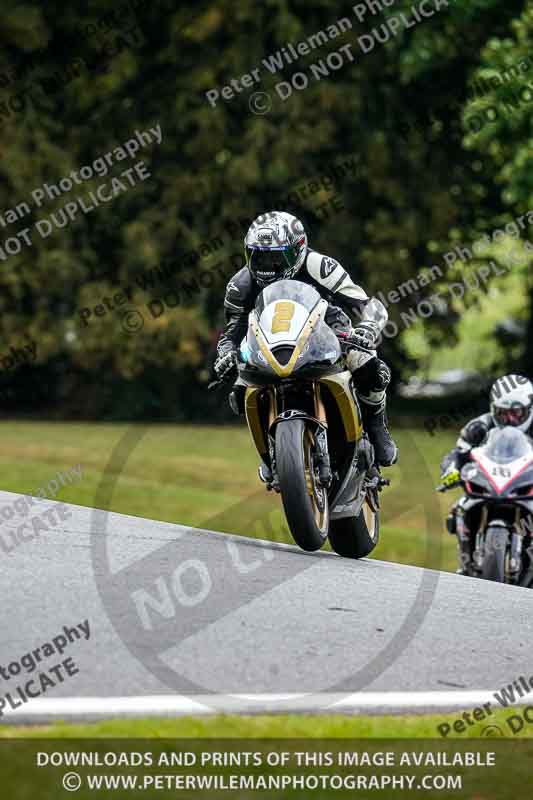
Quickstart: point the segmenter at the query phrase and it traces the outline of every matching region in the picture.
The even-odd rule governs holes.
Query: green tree
[[[220,324],[224,280],[239,266],[245,227],[256,214],[281,204],[304,219],[314,247],[336,256],[370,292],[390,290],[420,274],[448,248],[450,231],[469,232],[480,219],[480,206],[486,220],[498,213],[498,192],[465,151],[462,111],[471,77],[493,40],[506,40],[523,3],[454,1],[445,9],[363,54],[357,39],[399,12],[410,15],[412,3],[406,0],[360,23],[349,4],[342,7],[322,0],[272,0],[260,6],[250,0],[203,2],[192,11],[169,2],[136,2],[136,13],[110,9],[106,0],[95,1],[86,15],[53,0],[45,5],[7,3],[0,28],[5,63],[0,70],[0,143],[10,157],[1,159],[0,210],[13,209],[44,183],[55,183],[141,132],[160,125],[163,139],[137,153],[151,176],[42,239],[33,227],[76,197],[83,197],[133,164],[133,160],[116,163],[110,172],[46,202],[0,230],[0,247],[24,227],[32,226],[32,244],[0,263],[1,344],[4,349],[30,338],[38,340],[38,359],[44,370],[60,364],[61,403],[81,385],[84,393],[119,396],[118,386],[129,388],[133,407],[188,415],[218,409],[217,401],[205,398],[206,366]],[[350,19],[351,28],[271,75],[262,60],[289,43],[297,44],[343,17]],[[351,45],[352,60],[283,101],[275,85],[311,68],[344,45]],[[259,68],[261,81],[212,108],[205,97],[208,90],[221,87]],[[357,168],[331,185],[318,180],[349,157]],[[272,107],[268,114],[251,113],[250,98],[255,90],[269,93]],[[101,315],[95,309],[128,288],[133,292],[127,305]],[[401,336],[387,341],[387,359],[405,368]],[[122,309],[142,312],[143,323],[136,332],[125,331]],[[164,314],[151,314],[148,304],[174,289],[180,302],[164,303]],[[422,291],[389,308],[393,317],[425,295]],[[320,188],[303,196],[297,188],[314,183]],[[440,342],[443,329],[428,327],[429,335]],[[320,210],[333,199],[338,209],[331,213]],[[155,275],[153,288],[146,284],[146,274]],[[179,397],[168,386],[186,387]]]

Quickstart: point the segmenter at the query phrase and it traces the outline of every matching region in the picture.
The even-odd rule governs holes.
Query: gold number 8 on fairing
[[[290,323],[294,315],[295,308],[293,303],[289,301],[281,301],[276,304],[274,315],[272,321],[272,325],[271,332],[274,334],[284,332],[288,332],[290,329]]]

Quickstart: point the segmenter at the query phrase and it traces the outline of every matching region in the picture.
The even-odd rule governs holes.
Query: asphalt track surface
[[[294,708],[324,711],[323,696],[338,703],[355,691],[361,702],[348,703],[344,711],[359,711],[376,697],[375,708],[383,710],[424,710],[421,693],[481,693],[498,689],[523,675],[533,675],[533,591],[370,559],[350,561],[325,552],[306,554],[297,548],[118,514],[94,514],[92,509],[68,505],[68,518],[7,553],[0,549],[2,599],[0,665],[6,665],[86,619],[90,623],[90,638],[70,642],[61,657],[51,656],[38,665],[42,671],[70,655],[80,671],[46,693],[46,698],[27,702],[21,712],[31,717],[32,708],[66,698],[113,698],[188,697],[189,710],[217,695],[253,696],[253,710],[286,710],[279,698],[308,697]],[[140,588],[159,598],[159,608],[145,606],[145,618],[152,626],[143,639],[139,608],[131,599]],[[101,592],[110,574],[126,576],[119,588],[126,597]],[[8,522],[2,521],[2,537],[28,519],[16,515]],[[94,541],[106,549],[106,564],[94,560]],[[0,508],[12,505],[17,495],[0,492]],[[14,689],[17,679],[0,680],[1,694]],[[205,565],[204,585],[190,564]],[[58,505],[48,500],[39,502],[39,514]],[[163,603],[163,587],[178,587]],[[413,701],[392,702],[413,691]],[[167,678],[178,674],[177,683]]]

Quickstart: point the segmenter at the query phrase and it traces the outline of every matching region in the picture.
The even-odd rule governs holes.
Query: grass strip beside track
[[[0,738],[30,737],[35,738],[83,738],[87,737],[132,738],[309,738],[435,738],[442,739],[437,727],[447,722],[452,727],[455,720],[460,719],[462,711],[449,714],[374,716],[320,715],[282,715],[256,716],[222,715],[202,718],[186,717],[175,719],[116,720],[87,724],[72,724],[60,723],[48,726],[17,727],[11,726],[0,727]],[[487,726],[496,726],[506,738],[515,739],[507,723],[509,716],[521,714],[521,708],[495,710],[487,719],[469,726],[462,734],[452,732],[445,738],[480,738],[497,734],[496,727],[489,730]],[[533,724],[526,723],[515,738],[533,738]]]
[[[110,510],[126,514],[261,538],[294,543],[281,532],[283,519],[279,497],[267,493],[257,478],[257,457],[245,425],[229,426],[203,426],[151,424],[141,428],[145,431],[118,479]],[[84,506],[94,507],[96,492],[114,447],[132,426],[122,424],[70,423],[6,421],[0,423],[0,489],[17,493],[31,493],[74,465],[81,464],[83,480],[62,488],[55,499]],[[442,456],[455,442],[451,431],[430,436],[422,429],[404,427],[394,430],[405,463],[386,471],[405,507],[399,516],[387,501],[387,489],[383,494],[383,516],[380,542],[372,556],[378,559],[453,571],[456,567],[455,539],[444,531],[445,512],[458,492],[443,496],[432,496],[429,501],[440,505],[439,524],[428,533],[435,541],[435,552],[442,551],[442,558],[426,563],[427,540],[419,487],[409,480],[405,460],[413,450],[413,441],[426,463],[431,485],[438,483],[438,465]]]

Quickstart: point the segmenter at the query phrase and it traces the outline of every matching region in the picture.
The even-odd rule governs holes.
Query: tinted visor
[[[290,265],[287,260],[286,255],[287,248],[279,249],[258,249],[247,247],[246,250],[248,267],[253,275],[265,282],[273,281],[282,277]]]
[[[529,408],[518,403],[509,408],[495,408],[493,413],[496,421],[499,425],[503,426],[507,425],[512,426],[518,426],[524,423],[527,419],[529,412]]]

